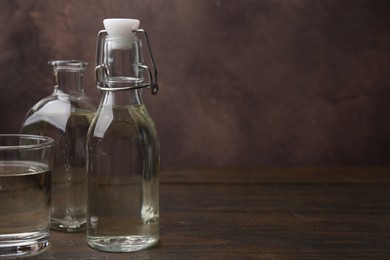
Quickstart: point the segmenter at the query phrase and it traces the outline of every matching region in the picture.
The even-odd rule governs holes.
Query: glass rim
[[[75,70],[73,71],[81,70],[79,71],[85,70],[85,69],[88,64],[87,62],[80,60],[51,60],[47,63],[56,69],[59,70]]]
[[[31,144],[25,144],[5,145],[0,145],[0,151],[11,150],[22,150],[37,149],[46,148],[54,145],[54,139],[50,138],[50,137],[38,135],[20,134],[0,134],[0,139],[7,138],[16,138],[20,140],[20,139],[24,138],[29,140],[33,140],[42,141],[37,143]]]
[[[124,36],[110,35],[106,35],[103,39],[104,45],[106,46],[109,44],[115,44],[118,42],[126,42],[130,45],[129,46],[123,49],[127,50],[131,50],[131,45],[140,41],[138,37],[135,35],[131,35],[123,37]]]

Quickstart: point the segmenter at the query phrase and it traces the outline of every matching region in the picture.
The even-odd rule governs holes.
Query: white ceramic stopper
[[[133,40],[134,34],[133,30],[137,30],[139,27],[140,21],[136,19],[114,18],[110,18],[112,19],[107,19],[103,20],[104,27],[107,32],[109,37],[117,38],[116,39],[113,48],[121,49],[125,49],[130,47],[129,43]]]

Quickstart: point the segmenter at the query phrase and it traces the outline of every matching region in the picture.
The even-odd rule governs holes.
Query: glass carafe
[[[150,55],[154,69],[154,77],[147,66],[143,64],[141,41],[136,34],[142,34],[148,43],[146,35],[143,30],[137,30],[139,21],[132,19],[108,19],[104,21],[106,30],[99,33],[98,41],[96,74],[98,87],[102,93],[100,105],[88,133],[87,148],[88,164],[87,168],[88,184],[87,237],[88,245],[98,250],[114,252],[126,252],[142,250],[156,244],[159,239],[159,181],[158,177],[159,165],[159,144],[155,125],[142,100],[142,92],[144,87],[151,87],[153,95],[157,93],[156,72],[152,56]]]
[[[55,140],[55,148],[52,178],[51,217],[51,228],[57,230],[68,232],[76,232],[85,228],[86,218],[86,150],[85,146],[88,129],[96,111],[96,107],[93,101],[85,95],[83,85],[83,74],[86,67],[87,63],[80,61],[73,60],[55,61],[48,62],[53,68],[55,80],[54,92],[49,96],[41,100],[28,112],[22,125],[21,132],[25,134],[36,134],[50,137]]]

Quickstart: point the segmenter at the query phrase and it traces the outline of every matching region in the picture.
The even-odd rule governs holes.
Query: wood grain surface
[[[175,171],[162,173],[161,190],[161,242],[155,247],[144,251],[132,253],[106,253],[93,250],[86,245],[85,233],[70,234],[51,232],[52,248],[34,259],[264,259],[390,259],[390,195],[389,168],[298,168],[296,169],[264,169],[256,171],[232,170],[207,170]]]

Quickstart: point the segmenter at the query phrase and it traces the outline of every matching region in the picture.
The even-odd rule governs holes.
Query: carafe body
[[[51,216],[51,228],[57,230],[68,232],[76,232],[85,228],[86,218],[86,138],[89,127],[96,111],[96,107],[93,101],[84,94],[83,83],[82,81],[86,63],[81,61],[51,61],[56,82],[53,94],[39,101],[27,114],[20,131],[25,134],[35,134],[47,136],[53,138],[55,142],[54,162],[52,175]]]

